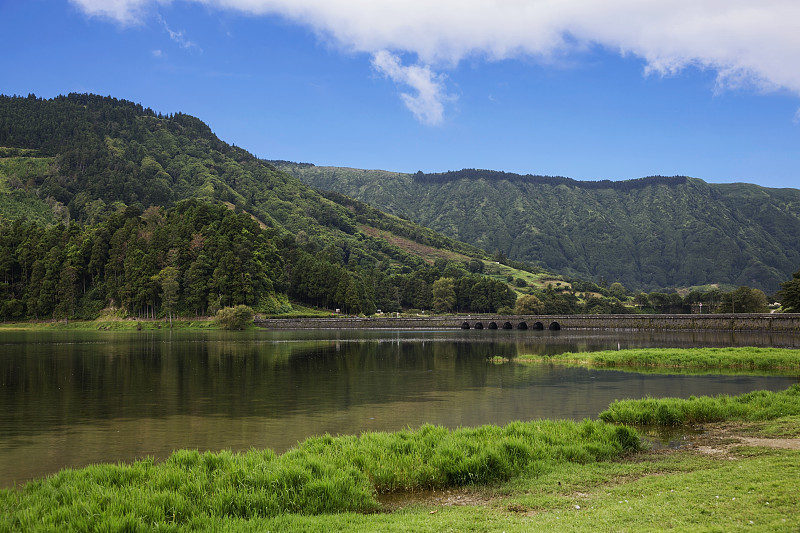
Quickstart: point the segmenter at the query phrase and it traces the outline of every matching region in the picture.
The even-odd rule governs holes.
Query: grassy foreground
[[[516,360],[524,362],[546,362],[592,366],[606,368],[625,368],[702,369],[724,369],[756,371],[793,371],[800,370],[800,350],[792,349],[745,347],[730,347],[726,348],[654,348],[615,350],[573,353],[569,352],[550,356],[530,355],[521,355]]]
[[[396,531],[500,531],[511,532],[550,531],[797,531],[800,527],[797,496],[797,480],[800,475],[800,451],[733,445],[724,453],[699,453],[692,449],[666,452],[641,451],[623,458],[589,462],[534,460],[505,482],[451,491],[445,490],[409,493],[400,508],[388,513],[355,511],[316,512],[313,508],[264,516],[242,514],[243,502],[253,503],[262,491],[247,483],[286,457],[287,466],[300,460],[293,451],[278,458],[269,452],[245,454],[178,452],[161,466],[146,460],[129,466],[107,465],[63,472],[15,490],[0,491],[0,531],[213,531],[230,532],[307,531],[312,532],[343,531],[371,532]],[[290,488],[299,480],[337,474],[312,462],[308,468],[295,464],[283,478],[288,484],[273,483],[265,490],[286,492],[288,502],[301,503],[300,494]],[[771,436],[797,436],[799,417],[787,417],[768,422]],[[312,449],[328,445],[328,436],[306,442]],[[372,438],[393,440],[397,445],[406,439],[376,433]],[[766,425],[748,427],[757,434],[765,430]],[[338,443],[344,445],[357,439],[349,436]],[[420,431],[437,432],[439,428],[424,428]],[[503,428],[493,428],[488,433],[503,432]],[[134,515],[136,508],[150,513]]]
[[[642,447],[637,432],[631,428],[587,420],[580,423],[568,421],[515,422],[504,427],[489,426],[451,431],[428,425],[417,430],[392,433],[368,433],[361,436],[311,438],[279,457],[273,451],[252,451],[243,454],[178,451],[160,465],[148,459],[128,465],[98,465],[76,470],[64,470],[49,478],[28,483],[20,489],[0,492],[0,530],[138,531],[192,529],[214,529],[222,522],[280,517],[287,514],[313,515],[349,512],[366,513],[381,509],[376,497],[379,493],[487,485],[505,481],[527,470],[549,470],[566,463],[588,464],[612,459]]]

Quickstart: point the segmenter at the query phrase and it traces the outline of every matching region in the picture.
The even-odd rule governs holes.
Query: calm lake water
[[[319,434],[353,434],[370,430],[396,430],[428,423],[453,427],[545,418],[593,419],[615,399],[747,392],[758,389],[781,390],[799,381],[797,376],[687,375],[646,374],[515,363],[513,357],[525,353],[548,354],[634,347],[753,346],[800,347],[800,335],[690,332],[504,331],[257,331],[241,332],[0,332],[0,487],[7,487],[63,469],[99,462],[131,461],[149,456],[162,459],[179,447],[203,450],[270,448],[282,452],[309,436]],[[507,364],[490,364],[486,358],[497,355],[512,358]]]

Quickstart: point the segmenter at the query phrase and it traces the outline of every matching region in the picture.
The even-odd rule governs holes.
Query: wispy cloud
[[[601,0],[435,0],[379,1],[375,0],[71,0],[88,14],[107,17],[131,25],[156,5],[172,1],[197,2],[220,9],[237,11],[249,15],[278,15],[314,29],[320,36],[338,43],[347,50],[371,54],[373,66],[397,82],[416,88],[418,94],[401,96],[422,121],[437,115],[420,111],[434,102],[429,94],[443,94],[442,79],[433,71],[452,67],[468,56],[489,60],[528,57],[544,60],[594,45],[643,59],[646,73],[667,76],[679,75],[687,67],[717,71],[717,90],[746,87],[760,91],[783,89],[800,96],[800,69],[796,66],[800,51],[800,32],[796,31],[800,13],[800,3],[796,0]],[[414,54],[420,64],[405,68],[396,54]],[[438,93],[423,92],[438,86]]]
[[[162,17],[159,16],[159,19],[163,27],[170,37],[171,40],[177,44],[182,48],[187,49],[194,49],[199,51],[203,51],[196,43],[186,38],[183,31],[173,31]]]
[[[435,74],[429,66],[414,65],[404,66],[398,56],[383,49],[372,56],[372,67],[395,82],[408,86],[415,90],[417,94],[401,93],[401,98],[406,106],[420,122],[430,125],[438,125],[443,121],[444,113],[443,101],[454,98],[445,94],[443,76]]]

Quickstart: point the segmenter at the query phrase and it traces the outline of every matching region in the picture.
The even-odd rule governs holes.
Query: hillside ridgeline
[[[714,284],[745,285],[772,292],[800,266],[800,189],[772,189],[750,184],[710,184],[692,177],[653,177],[623,181],[577,181],[568,178],[526,175],[472,169],[434,174],[408,174],[283,162],[275,162],[276,166],[315,187],[348,195],[385,211],[409,219],[456,239],[556,272],[585,279],[618,281],[630,289],[649,291]]]

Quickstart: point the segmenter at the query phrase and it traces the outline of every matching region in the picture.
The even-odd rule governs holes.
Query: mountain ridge
[[[656,176],[632,180],[587,182],[560,177],[537,176],[473,169],[432,174],[415,174],[282,163],[276,165],[318,189],[337,191],[421,224],[456,239],[562,274],[590,279],[620,281],[628,288],[652,291],[717,283],[753,286],[772,293],[800,264],[800,189],[772,189],[747,183],[711,184],[697,178]]]

